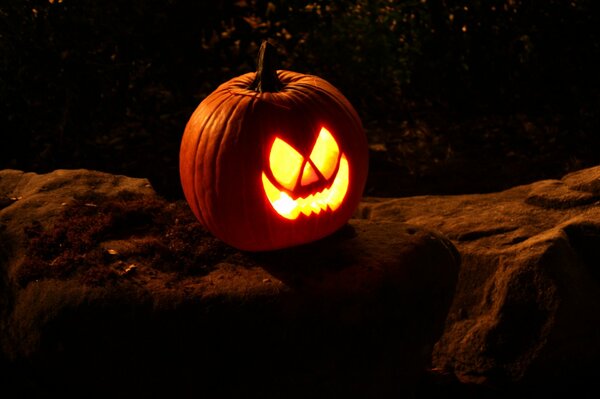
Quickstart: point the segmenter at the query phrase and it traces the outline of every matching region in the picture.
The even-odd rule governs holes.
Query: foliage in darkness
[[[1,120],[0,167],[42,171],[58,168],[85,167],[133,175],[158,176],[164,180],[177,180],[177,152],[184,125],[196,105],[220,83],[236,75],[254,70],[256,52],[263,38],[274,38],[280,51],[283,68],[318,75],[333,83],[352,101],[366,123],[385,120],[406,121],[416,109],[445,109],[462,115],[570,113],[598,119],[600,77],[595,59],[600,59],[600,12],[597,0],[492,0],[488,1],[446,0],[321,0],[308,2],[297,0],[218,0],[205,2],[177,0],[130,1],[52,0],[4,0],[0,8],[0,110]]]

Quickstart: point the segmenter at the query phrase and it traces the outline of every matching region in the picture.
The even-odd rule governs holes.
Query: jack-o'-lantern
[[[367,174],[368,156],[367,141],[359,117],[347,99],[329,83],[319,77],[274,69],[274,47],[264,41],[259,54],[258,71],[240,76],[225,83],[200,103],[187,124],[182,141],[180,155],[180,176],[185,197],[198,220],[217,237],[239,249],[255,251],[276,249],[307,243],[331,234],[345,224],[360,201]]]

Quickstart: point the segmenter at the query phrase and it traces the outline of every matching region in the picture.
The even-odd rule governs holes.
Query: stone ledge
[[[183,202],[169,203],[156,195],[146,180],[82,170],[62,170],[43,175],[13,171],[0,171],[0,197],[4,198],[0,215],[2,247],[2,308],[0,329],[5,381],[26,395],[57,394],[76,397],[83,392],[104,395],[113,393],[143,395],[244,397],[248,395],[266,397],[382,397],[413,392],[419,373],[430,363],[432,347],[441,334],[458,275],[459,257],[451,242],[430,230],[395,222],[386,223],[355,219],[333,236],[312,244],[278,252],[253,254],[236,251],[213,238],[200,228]]]
[[[600,172],[598,166],[570,174],[559,180],[548,180],[516,187],[499,193],[448,196],[428,196],[393,199],[365,199],[357,213],[370,221],[407,223],[439,232],[450,238],[461,254],[462,262],[456,293],[443,334],[434,351],[434,367],[454,373],[463,383],[489,385],[497,387],[530,386],[536,392],[554,393],[569,386],[578,387],[578,391],[590,388],[600,372],[597,362],[600,352]],[[574,394],[567,389],[565,395]]]

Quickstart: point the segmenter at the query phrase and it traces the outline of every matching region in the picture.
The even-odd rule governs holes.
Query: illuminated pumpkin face
[[[269,152],[269,167],[275,182],[271,181],[266,173],[262,172],[262,182],[265,193],[273,209],[284,218],[292,220],[296,219],[302,214],[308,216],[329,210],[334,211],[338,209],[342,203],[348,190],[349,176],[349,163],[345,154],[341,153],[338,145],[335,139],[327,129],[322,127],[309,156],[305,157],[280,137],[276,137]],[[310,188],[309,193],[303,188]]]

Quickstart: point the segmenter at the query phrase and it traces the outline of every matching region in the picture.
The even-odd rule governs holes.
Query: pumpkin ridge
[[[235,88],[237,89],[228,89],[229,93],[234,96],[243,96],[252,98],[256,101],[260,101],[265,102],[283,109],[290,110],[291,108],[282,104],[277,103],[273,98],[265,96],[265,94],[273,94],[270,92],[241,92],[245,90],[250,91],[247,89],[241,89]],[[238,92],[234,91],[238,89]]]
[[[337,104],[343,106],[341,107],[348,110],[352,109],[347,99],[343,96],[344,95],[332,86],[328,88],[325,88],[321,86],[314,86],[303,83],[297,85],[304,88],[310,87],[314,89],[315,91],[327,96],[329,98],[334,100]],[[332,95],[332,90],[336,95]],[[359,119],[356,116],[355,119]]]
[[[212,164],[206,156],[207,152],[207,148],[210,143],[212,138],[210,132],[213,132],[213,124],[219,117],[219,112],[212,112],[207,118],[202,128],[198,133],[200,137],[196,152],[195,162],[194,165],[199,165],[202,169],[212,168]],[[205,184],[204,181],[199,181],[196,175],[199,171],[199,167],[195,167],[192,171],[194,175],[194,194],[197,198],[202,197],[201,202],[206,203],[208,192],[202,189]],[[217,98],[222,100],[212,109],[217,110],[228,103],[228,98],[225,93],[221,93]],[[213,224],[212,217],[207,215],[202,215],[207,224]],[[199,174],[203,175],[207,175],[203,169]]]
[[[331,86],[330,88],[326,88],[319,86],[313,86],[304,84],[297,84],[302,87],[306,85],[305,89],[311,87],[316,92],[324,96],[329,100],[333,100],[343,112],[352,119],[359,125],[362,126],[362,121],[361,123],[360,118],[347,99],[343,95],[341,92],[327,82],[324,82]],[[332,95],[332,90],[336,95],[337,96]],[[317,78],[321,80],[323,79]]]
[[[251,108],[247,102],[242,104],[246,98],[240,97],[235,104],[231,106],[230,111],[224,119],[227,121],[224,125],[225,127],[221,135],[215,159],[215,164],[220,166],[222,157],[222,150],[224,150],[224,142],[228,142],[233,134],[237,133],[237,137],[242,134],[244,134],[243,129],[236,129],[232,128],[231,120],[235,120],[237,124],[241,127],[243,123],[246,114],[249,110]],[[220,187],[220,170],[217,170],[216,183],[216,187]],[[238,115],[238,110],[241,110],[240,115]]]
[[[329,99],[333,99],[339,105],[344,105],[344,103],[339,101],[335,97],[330,95],[327,90],[319,86],[315,86],[311,84],[299,83],[289,88],[290,92],[290,98],[294,98],[301,97],[304,101],[309,100],[313,100],[318,99],[320,103],[326,104],[326,102],[322,100],[325,95]]]
[[[184,194],[188,191],[194,200],[192,203],[195,205],[192,208],[201,220],[206,220],[201,209],[198,205],[198,200],[196,182],[196,177],[197,169],[195,166],[198,161],[198,154],[199,148],[202,138],[202,133],[206,125],[211,118],[212,114],[207,118],[205,118],[198,123],[198,128],[193,131],[191,126],[192,120],[200,119],[201,110],[199,105],[188,123],[184,132],[184,138],[182,142],[182,150],[184,147],[189,148],[190,153],[194,153],[192,164],[188,166],[185,175],[187,176],[191,174],[191,190],[186,190],[184,185]],[[226,100],[217,95],[215,95],[213,99],[211,94],[205,99],[210,101],[204,105],[208,106],[220,101],[219,106]],[[193,143],[190,143],[190,135],[195,139]],[[183,166],[180,160],[180,170]]]
[[[214,113],[220,116],[213,121],[220,125],[222,121],[226,121],[223,125],[225,128],[215,137],[210,137],[209,141],[212,145],[213,151],[209,154],[205,156],[206,164],[210,170],[214,170],[213,179],[214,177],[213,185],[215,192],[215,194],[210,193],[209,190],[204,190],[205,200],[207,204],[212,198],[206,198],[215,196],[218,201],[222,193],[219,192],[220,189],[221,171],[219,167],[220,163],[219,161],[221,152],[224,146],[223,144],[228,133],[232,130],[229,122],[244,99],[245,98],[235,98],[236,102],[234,104],[230,104],[232,98],[228,96],[225,102],[221,104],[219,108],[216,108]],[[224,103],[227,106],[224,113],[219,112]],[[211,127],[211,131],[215,131],[214,127]],[[211,224],[214,223],[211,219]]]

